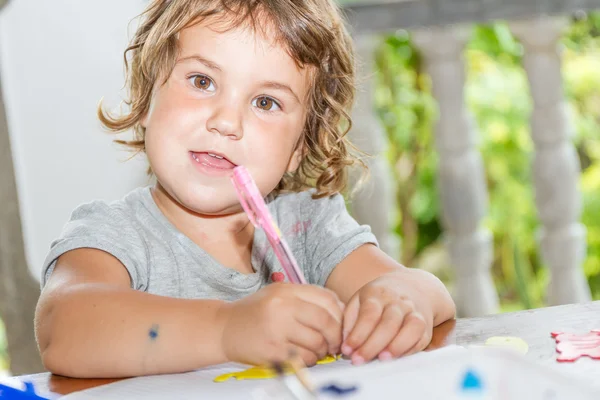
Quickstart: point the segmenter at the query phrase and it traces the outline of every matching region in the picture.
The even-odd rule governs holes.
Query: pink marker
[[[246,168],[242,166],[236,166],[233,171],[232,181],[233,183],[243,208],[254,226],[263,230],[290,282],[303,284],[307,283],[280,231],[269,212],[264,200],[251,176]]]

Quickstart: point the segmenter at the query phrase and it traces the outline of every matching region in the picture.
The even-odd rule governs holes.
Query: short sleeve
[[[139,290],[146,290],[148,283],[147,260],[147,251],[145,242],[125,212],[121,209],[100,201],[95,201],[80,206],[72,212],[70,219],[64,227],[60,236],[51,243],[50,249],[42,268],[41,285],[43,288],[54,269],[57,259],[63,254],[69,251],[82,248],[90,248],[102,250],[114,256],[124,265],[130,275],[132,288]]]
[[[343,197],[339,194],[331,197],[312,200],[309,213],[313,215],[311,224],[306,236],[306,253],[310,268],[309,277],[310,283],[324,286],[330,274],[337,265],[352,252],[362,245],[370,243],[378,246],[376,238],[368,225],[360,225],[348,212]]]

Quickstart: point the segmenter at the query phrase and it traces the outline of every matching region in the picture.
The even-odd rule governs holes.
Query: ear
[[[296,147],[296,149],[292,154],[289,161],[287,168],[287,172],[293,172],[297,170],[299,166],[305,155],[305,148],[303,143],[299,143]]]
[[[139,121],[140,125],[145,129],[146,129],[150,119],[150,116],[153,110],[154,102],[154,98],[152,97],[150,101],[150,104],[148,104],[147,108],[141,117]]]
[[[146,129],[152,112],[155,105],[156,86],[154,86],[150,95],[150,100],[146,110],[140,119],[140,125],[145,129]]]
[[[147,112],[141,117],[140,121],[140,125],[145,129],[147,128],[148,112]]]

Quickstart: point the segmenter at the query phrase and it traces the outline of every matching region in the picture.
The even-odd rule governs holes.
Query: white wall
[[[145,172],[146,164],[144,158],[125,162],[129,155],[112,142],[113,137],[103,130],[95,115],[98,102],[103,96],[109,106],[116,108],[123,94],[124,72],[121,56],[129,41],[128,22],[142,11],[146,2],[141,0],[11,0],[0,13],[0,70],[6,107],[19,196],[27,259],[32,273],[38,280],[42,264],[51,242],[60,232],[71,212],[77,205],[97,198],[111,200],[119,198],[133,188],[147,183]]]

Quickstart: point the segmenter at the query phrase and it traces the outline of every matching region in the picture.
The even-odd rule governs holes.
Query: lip
[[[205,176],[208,176],[216,178],[223,177],[228,177],[232,175],[234,169],[237,165],[224,156],[217,152],[209,151],[198,151],[200,152],[190,151],[189,154],[190,159],[193,164],[195,169]],[[218,162],[213,162],[208,159],[214,159],[206,154],[209,153],[222,157],[226,162],[230,164],[227,168],[222,167]]]
[[[200,151],[191,150],[190,153],[193,157],[193,154],[198,154],[203,153],[212,154],[221,157],[229,162],[235,166],[238,166],[238,164],[234,162],[225,155],[217,151],[209,150],[198,150]]]

